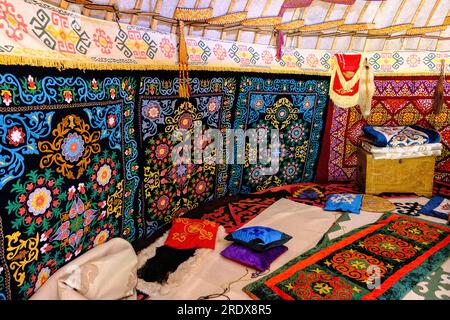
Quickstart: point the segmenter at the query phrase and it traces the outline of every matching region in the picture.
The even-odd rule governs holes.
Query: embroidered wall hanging
[[[247,286],[242,289],[253,298],[268,300],[275,299],[298,300],[347,300],[400,299],[420,281],[447,259],[450,252],[450,228],[445,226],[394,214],[386,214],[375,223],[353,231],[332,241],[327,247],[316,248],[292,260],[285,265],[269,275]],[[378,279],[370,276],[375,268]]]
[[[329,95],[334,104],[342,108],[350,108],[356,106],[359,100],[360,80],[361,72],[364,67],[364,60],[361,54],[335,54],[333,59],[331,61],[331,78]]]
[[[95,246],[115,237],[122,237],[130,241],[140,236],[135,216],[135,191],[139,184],[137,169],[137,145],[134,135],[134,102],[137,82],[133,78],[96,75],[70,76],[51,70],[34,69],[26,68],[13,73],[0,73],[0,151],[0,260],[0,298],[11,299],[27,299],[60,267]]]
[[[434,91],[437,81],[436,77],[409,78],[403,77],[393,78],[381,77],[375,79],[376,90],[372,104],[372,111],[367,122],[363,119],[358,108],[344,109],[330,105],[322,151],[320,158],[317,178],[319,182],[332,181],[351,181],[356,179],[357,152],[357,146],[362,135],[362,126],[366,125],[389,126],[416,125],[435,130],[440,133],[443,146],[441,156],[437,156],[435,177],[435,181],[450,183],[450,99],[446,99],[441,113],[433,115],[433,100]],[[450,79],[444,83],[446,97],[450,96]]]
[[[191,85],[191,98],[187,100],[178,98],[178,77],[174,76],[152,77],[145,77],[141,79],[139,106],[140,141],[143,154],[142,209],[143,219],[146,224],[147,237],[163,226],[170,223],[172,218],[195,208],[206,201],[223,196],[227,193],[227,165],[208,164],[208,159],[201,159],[200,164],[194,157],[194,152],[203,150],[212,142],[212,138],[205,135],[208,128],[222,130],[231,128],[231,109],[233,105],[236,86],[236,80],[232,77],[218,77],[212,76],[192,77],[190,81]],[[172,152],[177,146],[179,142],[173,140],[172,135],[175,131],[183,129],[191,133],[188,145],[191,163],[173,164]],[[194,134],[194,125],[196,121],[201,123],[202,127],[201,138],[197,140]]]
[[[326,79],[289,79],[253,77],[242,76],[240,80],[240,88],[237,100],[233,128],[245,130],[252,129],[264,131],[268,137],[268,152],[275,153],[270,156],[271,162],[264,166],[261,162],[252,165],[250,157],[257,157],[250,154],[241,164],[236,161],[230,170],[229,191],[233,194],[241,193],[245,194],[275,186],[314,180],[316,164],[322,138],[322,132],[324,124],[324,115],[329,83]],[[271,141],[271,129],[278,129],[280,134],[279,146]],[[279,167],[276,171],[274,158],[279,158]],[[235,150],[245,148],[237,141]],[[249,149],[250,142],[246,142],[245,149]]]

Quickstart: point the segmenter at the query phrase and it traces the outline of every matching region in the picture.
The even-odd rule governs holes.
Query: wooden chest
[[[421,196],[431,197],[432,193],[435,164],[435,156],[429,156],[405,159],[379,159],[375,160],[372,155],[360,147],[358,150],[358,175],[357,177],[358,183],[367,194],[380,194],[385,192],[396,193],[414,193]]]

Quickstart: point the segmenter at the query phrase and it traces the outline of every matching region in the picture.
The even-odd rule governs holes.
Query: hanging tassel
[[[189,75],[187,47],[185,39],[184,30],[184,22],[179,20],[179,97],[189,99],[190,95]]]
[[[375,91],[374,76],[373,72],[368,63],[367,58],[365,58],[363,67],[363,71],[361,71],[360,84],[361,84],[358,104],[360,107],[363,118],[367,120],[370,117],[372,98]]]
[[[279,29],[277,36],[277,43],[276,58],[279,60],[281,60],[282,54],[282,48],[284,44],[284,33],[280,30]]]
[[[444,89],[445,69],[445,61],[443,58],[441,61],[441,65],[440,76],[438,82],[436,86],[435,91],[433,106],[433,112],[434,114],[438,114],[442,112],[443,108],[444,100]]]

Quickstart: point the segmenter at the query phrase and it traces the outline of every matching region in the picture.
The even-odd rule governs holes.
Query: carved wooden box
[[[431,197],[432,193],[435,164],[435,156],[429,156],[405,159],[379,159],[375,160],[371,154],[360,147],[358,149],[358,174],[357,179],[364,192],[368,194],[380,194],[385,192],[394,193],[414,193],[421,196]]]

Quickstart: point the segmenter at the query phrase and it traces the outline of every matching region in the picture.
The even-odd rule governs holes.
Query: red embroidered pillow
[[[178,249],[208,248],[214,249],[215,247],[216,237],[219,225],[217,223],[205,220],[198,219],[178,218],[173,219],[172,226],[165,244],[170,247]]]

